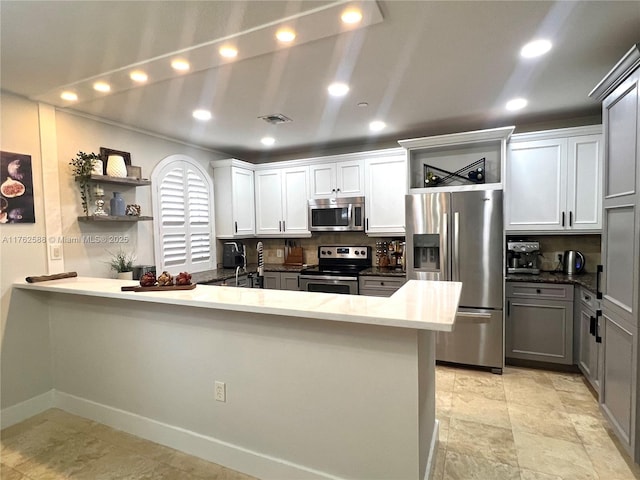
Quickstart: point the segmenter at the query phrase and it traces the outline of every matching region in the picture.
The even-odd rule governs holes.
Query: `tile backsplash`
[[[601,235],[526,235],[524,236],[508,236],[507,239],[513,240],[522,239],[534,241],[539,241],[542,255],[540,258],[540,269],[547,271],[555,270],[558,266],[557,254],[562,253],[566,250],[578,250],[585,256],[586,264],[585,271],[589,273],[595,273],[596,267],[601,261]]]
[[[318,262],[317,250],[319,245],[340,245],[371,246],[374,256],[372,263],[376,263],[375,253],[377,241],[404,240],[404,237],[369,237],[363,233],[351,232],[342,232],[340,233],[314,233],[312,237],[291,239],[278,238],[246,239],[240,240],[245,244],[247,251],[247,264],[257,264],[257,244],[260,240],[263,244],[264,262],[268,264],[284,264],[287,247],[287,242],[293,242],[294,246],[303,247],[303,263],[315,266]],[[224,241],[218,240],[218,264],[222,263],[222,253]],[[282,256],[278,258],[278,250],[282,250]]]

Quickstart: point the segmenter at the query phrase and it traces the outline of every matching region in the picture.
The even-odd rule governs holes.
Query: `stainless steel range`
[[[372,260],[371,247],[367,246],[318,246],[318,267],[303,269],[300,273],[300,289],[304,291],[346,294],[358,294],[358,282],[359,272],[372,266]]]

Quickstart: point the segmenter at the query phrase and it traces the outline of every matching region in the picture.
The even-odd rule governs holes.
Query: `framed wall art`
[[[10,152],[0,151],[0,223],[35,223],[32,169],[31,155]]]

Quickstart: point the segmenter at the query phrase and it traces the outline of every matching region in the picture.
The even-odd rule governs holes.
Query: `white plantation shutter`
[[[166,270],[173,274],[183,271],[196,272],[215,268],[215,240],[213,216],[213,197],[212,182],[204,170],[190,158],[180,155],[174,155],[164,160],[157,166],[153,176],[154,193],[153,199],[158,228],[156,243],[156,268],[160,271]]]

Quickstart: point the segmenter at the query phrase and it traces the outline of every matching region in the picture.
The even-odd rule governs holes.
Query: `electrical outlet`
[[[558,261],[558,262],[562,263],[563,259],[563,253],[559,252],[556,252],[556,257]]]
[[[218,401],[222,402],[226,402],[226,386],[225,382],[215,381],[215,400]]]
[[[277,249],[277,257],[279,258],[283,257],[283,249]]]

